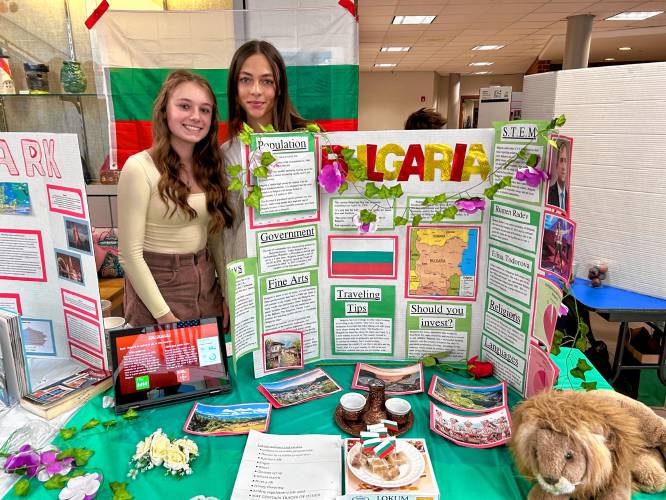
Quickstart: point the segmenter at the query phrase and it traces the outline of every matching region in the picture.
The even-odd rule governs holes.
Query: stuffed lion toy
[[[666,462],[663,454],[666,449],[666,421],[640,402],[609,390],[587,391],[549,391],[541,393],[519,404],[512,413],[513,431],[510,445],[517,467],[524,476],[536,483],[527,496],[531,500],[558,500],[571,499],[622,500],[630,498],[632,489],[652,493],[662,491],[666,486]]]

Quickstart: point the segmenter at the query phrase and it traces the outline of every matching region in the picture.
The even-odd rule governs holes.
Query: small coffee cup
[[[108,331],[116,330],[125,328],[126,323],[125,318],[121,317],[116,317],[110,316],[108,317],[104,317],[103,321],[105,330]]]
[[[342,414],[345,420],[352,422],[356,422],[360,419],[367,400],[363,394],[350,392],[343,395],[340,399],[340,404],[342,408]]]
[[[407,421],[407,417],[411,409],[411,405],[407,400],[400,398],[390,398],[385,401],[385,405],[389,419],[394,421],[399,425],[403,424]]]
[[[106,318],[106,317],[110,317],[111,313],[112,304],[110,300],[102,299],[101,302],[102,316]]]

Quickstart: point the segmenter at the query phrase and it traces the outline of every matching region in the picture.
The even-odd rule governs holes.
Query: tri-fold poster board
[[[25,365],[30,372],[30,389],[45,385],[51,380],[64,377],[88,367],[100,371],[108,371],[105,342],[91,229],[77,137],[72,134],[24,133],[0,133],[0,308],[20,314]]]
[[[246,206],[247,258],[227,264],[228,301],[231,311],[234,360],[252,352],[256,377],[275,371],[275,364],[268,368],[265,360],[279,348],[294,349],[290,342],[280,346],[264,341],[271,332],[288,331],[303,332],[298,341],[305,363],[321,359],[414,360],[436,352],[447,352],[447,361],[463,361],[476,354],[493,363],[496,375],[520,393],[528,394],[553,383],[558,373],[548,357],[563,291],[556,281],[566,282],[571,274],[575,225],[566,211],[548,203],[547,194],[557,175],[535,187],[514,179],[512,185],[499,191],[483,210],[459,211],[455,218],[432,220],[436,212],[455,202],[455,194],[483,198],[486,188],[526,166],[524,158],[505,165],[525,144],[538,158],[537,168],[548,170],[557,151],[536,133],[546,125],[546,121],[500,122],[494,129],[344,132],[316,136],[306,133],[256,135],[243,154],[246,169],[256,151],[270,151],[276,159],[268,179],[283,169],[290,174],[270,184],[272,201],[262,199],[259,210]],[[354,148],[356,157],[367,164],[368,181],[352,183],[345,192],[329,194],[316,184],[321,151],[329,145]],[[390,187],[400,184],[404,195],[396,199],[365,198],[363,194],[368,183]],[[357,214],[365,208],[378,216],[369,233],[360,232]],[[421,202],[444,192],[452,199],[437,207]],[[266,185],[266,180],[247,176],[248,185]],[[409,219],[407,225],[396,225],[396,216]],[[421,216],[418,225],[413,223],[414,215]]]

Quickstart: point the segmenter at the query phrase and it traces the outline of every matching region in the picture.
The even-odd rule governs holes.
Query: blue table
[[[658,362],[635,365],[623,365],[622,361],[625,349],[625,343],[629,337],[629,322],[657,322],[666,321],[666,300],[606,285],[597,288],[591,287],[588,280],[577,278],[571,288],[571,292],[575,299],[590,310],[595,312],[608,321],[621,322],[614,358],[610,383],[614,383],[623,369],[633,370],[656,369],[660,381],[666,386],[666,378],[663,373],[664,363],[666,359],[666,342],[662,331],[662,339]]]

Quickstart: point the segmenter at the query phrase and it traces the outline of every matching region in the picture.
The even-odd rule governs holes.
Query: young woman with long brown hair
[[[276,131],[287,132],[306,127],[309,122],[299,115],[289,96],[286,65],[278,50],[269,42],[261,40],[251,40],[240,46],[233,56],[229,70],[228,83],[228,130],[229,140],[222,145],[227,165],[241,164],[241,146],[237,136],[244,122],[251,126],[255,132],[262,132],[261,127],[272,125]],[[225,247],[227,261],[246,257],[246,241],[243,222],[244,218],[243,200],[234,193],[237,217],[233,229],[226,232],[225,239],[228,243]]]
[[[153,110],[153,143],[150,148],[130,157],[124,165],[118,186],[119,254],[125,274],[125,315],[127,322],[135,326],[154,323],[162,323],[226,314],[216,273],[224,281],[224,253],[221,229],[233,225],[233,211],[229,204],[223,156],[218,143],[218,105],[210,85],[203,77],[178,69],[167,77],[155,102]]]

